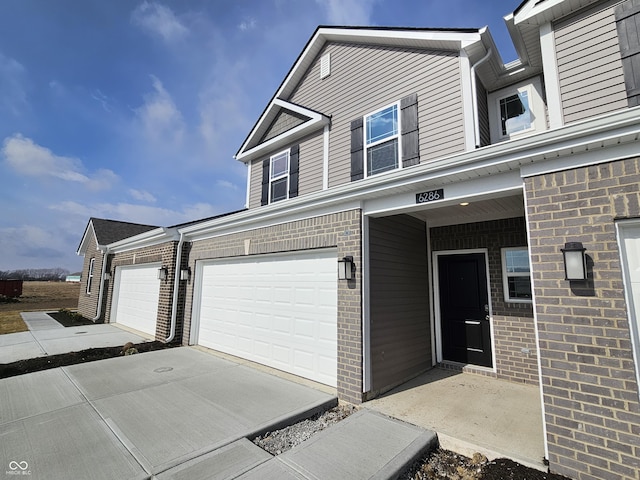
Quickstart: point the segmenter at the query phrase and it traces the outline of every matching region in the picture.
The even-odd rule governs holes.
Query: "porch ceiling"
[[[468,199],[469,205],[463,206],[458,203],[437,208],[419,210],[410,212],[411,215],[426,222],[429,227],[469,223],[524,216],[524,200],[522,194],[518,194],[495,198],[472,198]]]

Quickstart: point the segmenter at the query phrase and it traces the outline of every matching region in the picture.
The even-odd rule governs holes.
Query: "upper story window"
[[[270,171],[269,202],[271,203],[288,198],[289,184],[289,150],[273,155],[270,159]]]
[[[370,176],[399,168],[400,164],[399,160],[400,156],[400,135],[399,106],[397,103],[368,115],[364,117],[364,122],[366,161],[366,176]]]
[[[87,278],[86,293],[89,294],[91,293],[92,282],[93,278],[94,272],[95,257],[90,259],[89,267],[88,269]]]
[[[504,293],[505,301],[509,302],[530,303],[532,300],[531,277],[528,249],[525,247],[518,247],[514,248],[502,248],[502,266]]]
[[[501,135],[504,137],[531,129],[532,127],[532,117],[529,105],[529,91],[525,89],[514,94],[500,99],[499,101],[501,126]]]
[[[492,143],[508,140],[546,130],[547,126],[545,106],[542,94],[542,87],[539,77],[516,84],[494,92],[488,95],[488,102],[490,122],[491,139]]]

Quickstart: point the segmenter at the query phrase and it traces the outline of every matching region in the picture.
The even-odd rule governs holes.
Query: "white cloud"
[[[56,155],[50,150],[35,143],[30,139],[17,134],[4,140],[2,154],[6,163],[15,171],[23,175],[38,177],[54,177],[65,181],[81,183],[91,190],[103,190],[108,189],[118,180],[118,176],[112,171],[107,169],[100,169],[94,175],[89,176],[83,173],[84,168],[80,159]]]
[[[339,25],[370,25],[372,16],[373,7],[377,0],[316,0],[316,2],[322,6],[326,13],[330,24]]]
[[[49,209],[66,213],[87,219],[91,217],[108,218],[137,223],[162,226],[174,225],[212,216],[220,213],[220,208],[206,203],[199,203],[183,206],[178,210],[160,207],[121,202],[122,203],[103,203],[89,204],[72,201],[64,201],[50,206]]]
[[[217,186],[223,188],[235,190],[238,190],[239,187],[231,182],[226,180],[217,180],[216,185]]]
[[[257,24],[256,20],[253,18],[248,18],[244,20],[238,25],[238,27],[241,31],[245,31],[250,30],[255,28]]]
[[[23,65],[14,59],[6,56],[0,52],[0,111],[9,112],[15,115],[19,115],[28,105],[26,92],[24,86],[26,83],[26,71]]]
[[[159,36],[168,43],[178,40],[187,35],[189,31],[187,27],[181,23],[174,13],[169,7],[153,2],[144,1],[131,13],[131,19],[134,24],[144,29],[150,33]]]
[[[64,257],[69,254],[68,246],[60,233],[37,226],[29,225],[22,225],[15,227],[0,228],[0,249],[3,253],[3,263],[0,267],[2,269],[31,268],[40,268],[57,266],[64,262]],[[13,262],[7,264],[4,262]]]
[[[150,193],[146,191],[142,190],[133,189],[129,189],[129,194],[136,200],[137,200],[150,203],[154,203],[156,202],[156,198]]]
[[[163,145],[170,144],[181,144],[185,131],[185,124],[181,113],[174,102],[172,97],[166,90],[160,80],[154,76],[151,76],[154,90],[144,96],[144,104],[135,110],[148,140],[155,142],[159,142]]]

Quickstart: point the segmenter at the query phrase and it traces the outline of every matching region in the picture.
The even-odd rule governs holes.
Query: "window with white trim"
[[[269,190],[269,203],[275,202],[281,200],[287,199],[289,190],[289,157],[290,151],[286,150],[270,157]]]
[[[88,269],[87,278],[86,293],[90,295],[91,291],[93,276],[94,269],[95,257],[90,259],[89,267]]]
[[[504,292],[505,301],[509,302],[524,303],[528,303],[532,302],[531,274],[528,249],[525,247],[517,247],[513,248],[504,248],[501,250],[502,258],[502,269]]]
[[[400,168],[401,165],[399,159],[401,158],[400,145],[400,127],[399,104],[397,103],[372,113],[364,117],[364,129],[365,169],[365,176],[369,176]]]
[[[529,104],[529,92],[526,88],[511,95],[499,99],[500,121],[500,129],[502,137],[510,137],[511,135],[530,130],[533,126],[531,110]]]

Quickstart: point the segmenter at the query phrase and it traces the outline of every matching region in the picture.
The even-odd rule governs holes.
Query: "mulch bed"
[[[62,309],[56,312],[48,312],[47,314],[52,318],[65,327],[71,327],[89,325],[94,325],[94,322],[76,313],[69,310]]]
[[[53,368],[89,362],[122,356],[124,355],[123,347],[118,346],[114,347],[109,347],[93,348],[80,351],[22,360],[6,364],[0,364],[0,379],[6,378]],[[140,353],[175,347],[175,344],[168,344],[157,341],[134,344],[132,346]]]

